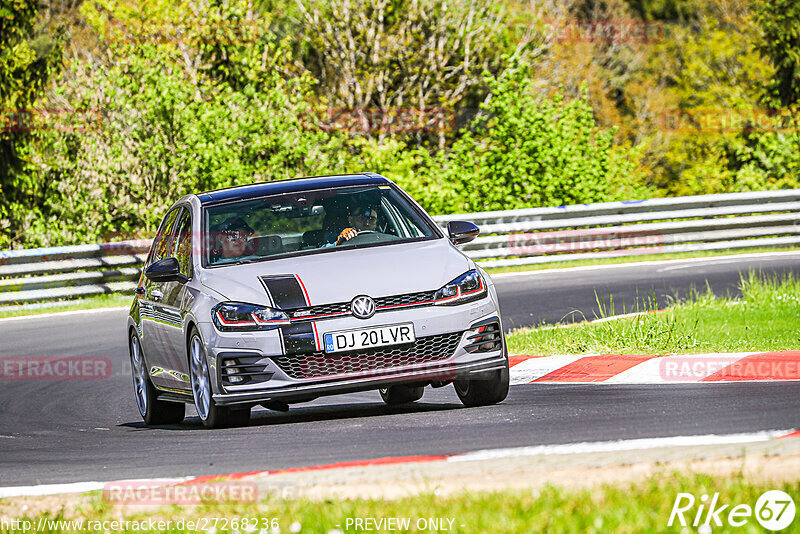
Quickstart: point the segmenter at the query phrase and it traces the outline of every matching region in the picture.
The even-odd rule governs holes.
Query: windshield
[[[389,185],[334,188],[269,196],[206,208],[204,220],[205,243],[209,244],[204,262],[207,267],[270,259],[300,254],[311,254],[361,246],[375,246],[436,237],[435,228],[396,190]]]

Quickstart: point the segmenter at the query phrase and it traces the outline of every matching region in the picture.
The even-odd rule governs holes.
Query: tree
[[[627,187],[626,193],[636,191],[637,181],[631,174],[635,161],[635,153],[613,145],[613,130],[599,128],[585,94],[580,98],[568,101],[561,95],[542,99],[533,94],[528,65],[513,65],[500,76],[486,78],[492,94],[484,106],[487,116],[481,119],[453,145],[452,154],[440,162],[445,183],[452,184],[453,211],[482,211],[606,201],[619,198],[621,187]]]
[[[302,121],[307,109],[308,77],[284,78],[279,67],[292,60],[287,48],[276,40],[263,17],[251,9],[248,0],[233,0],[220,5],[200,5],[196,2],[100,0],[83,5],[83,14],[107,47],[100,58],[75,58],[58,81],[59,90],[48,96],[53,106],[97,117],[80,129],[46,131],[40,136],[30,156],[35,168],[30,172],[39,182],[52,184],[45,212],[25,222],[27,246],[107,240],[153,231],[168,204],[186,193],[324,172],[338,163],[339,151],[327,147],[338,140],[324,133],[308,129]]]
[[[25,161],[21,153],[33,134],[30,130],[35,113],[31,108],[47,81],[57,69],[60,58],[60,34],[58,29],[51,34],[35,31],[37,0],[0,0],[0,66],[0,114],[4,122],[0,126],[0,249],[8,246],[15,231],[14,222],[8,218],[16,212],[40,209],[43,193],[29,180],[23,169]]]
[[[757,47],[762,56],[769,60],[775,68],[775,74],[767,85],[766,101],[774,108],[788,108],[796,106],[800,100],[800,4],[794,0],[761,0],[755,3],[754,16],[762,31],[762,38]]]
[[[525,48],[504,40],[504,19],[500,11],[489,2],[474,0],[296,0],[300,19],[295,22],[300,38],[302,64],[318,81],[317,94],[333,109],[330,121],[342,117],[355,123],[361,120],[366,126],[362,132],[365,136],[383,138],[398,129],[420,131],[427,125],[438,132],[438,146],[443,149],[447,131],[457,105],[483,86],[482,72],[498,73],[505,66],[500,56],[510,47],[518,52]],[[412,123],[397,125],[398,120]]]

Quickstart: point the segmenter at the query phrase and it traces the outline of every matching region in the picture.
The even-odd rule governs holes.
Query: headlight
[[[434,305],[454,305],[481,299],[487,294],[486,285],[481,276],[477,270],[471,270],[457,278],[436,292],[434,298]]]
[[[290,324],[289,316],[285,312],[272,308],[242,303],[224,302],[212,308],[212,319],[216,327],[222,331],[241,331],[270,330],[280,326]]]

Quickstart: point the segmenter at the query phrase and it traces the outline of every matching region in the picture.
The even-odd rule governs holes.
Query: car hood
[[[348,302],[358,295],[366,294],[372,297],[378,297],[438,289],[471,268],[473,264],[444,238],[429,241],[333,251],[248,264],[215,268],[204,270],[200,278],[202,284],[225,296],[228,300],[267,305],[271,304],[259,276],[297,275],[301,281],[312,305]]]

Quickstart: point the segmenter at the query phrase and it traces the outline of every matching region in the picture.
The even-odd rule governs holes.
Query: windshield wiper
[[[262,261],[262,260],[266,258],[261,257],[259,258],[254,258],[242,259],[232,262],[225,264],[228,265],[237,265],[254,263]]]

